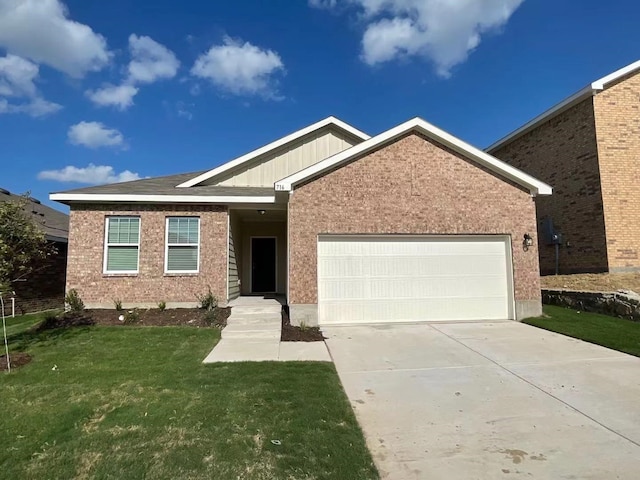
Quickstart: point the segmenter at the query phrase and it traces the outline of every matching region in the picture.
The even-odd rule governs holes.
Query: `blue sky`
[[[0,186],[17,193],[26,191],[59,209],[66,207],[47,201],[48,193],[108,181],[209,169],[331,114],[373,135],[417,115],[473,144],[483,148],[592,81],[640,58],[640,4],[631,1],[505,0],[288,0],[216,2],[205,0],[108,1],[61,0],[0,0]]]

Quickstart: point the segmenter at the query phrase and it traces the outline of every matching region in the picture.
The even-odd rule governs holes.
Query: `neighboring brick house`
[[[519,319],[541,313],[534,196],[551,194],[551,187],[417,118],[371,137],[331,116],[319,122],[211,170],[51,194],[51,199],[71,205],[70,235],[67,288],[76,288],[88,306],[113,308],[113,299],[121,299],[126,306],[154,306],[162,300],[170,307],[194,306],[197,295],[210,289],[223,304],[241,295],[283,295],[294,323],[321,324],[436,320]]]
[[[39,200],[31,198],[26,207],[27,212],[40,227],[45,234],[47,240],[53,243],[57,253],[50,257],[48,261],[34,267],[33,272],[19,281],[14,282],[13,286],[15,293],[15,304],[17,313],[25,313],[64,307],[65,283],[69,221],[68,215],[54,209],[41,204]],[[0,202],[14,202],[22,200],[24,197],[10,193],[7,189],[0,189]]]
[[[640,191],[638,187],[640,154],[640,60],[597,81],[596,81],[489,147],[487,152],[516,167],[554,186],[554,195],[550,197],[538,197],[536,201],[538,218],[540,263],[541,274],[564,273],[601,272],[623,272],[640,270]]]

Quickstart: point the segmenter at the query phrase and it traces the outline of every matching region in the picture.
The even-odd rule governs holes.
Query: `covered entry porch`
[[[270,205],[260,208],[229,209],[229,244],[228,267],[228,300],[231,301],[241,296],[285,296],[287,289],[287,216],[286,205],[279,208]]]

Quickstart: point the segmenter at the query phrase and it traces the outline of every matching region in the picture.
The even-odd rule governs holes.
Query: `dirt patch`
[[[31,362],[32,356],[26,353],[22,352],[16,352],[14,353],[10,353],[9,357],[11,369],[18,368]],[[7,359],[5,354],[0,357],[0,371],[8,371]]]
[[[292,342],[296,341],[301,342],[308,342],[323,341],[325,338],[318,327],[307,327],[303,328],[291,325],[288,313],[285,306],[282,311],[281,341]]]
[[[640,273],[604,273],[602,274],[581,274],[550,276],[545,276],[541,277],[541,285],[543,289],[564,289],[585,291],[606,292],[614,292],[618,290],[631,290],[640,294]]]
[[[102,325],[109,326],[124,325],[147,326],[183,326],[224,328],[230,313],[231,308],[217,308],[212,311],[207,311],[200,309],[169,309],[165,310],[155,309],[139,309],[118,311],[114,309],[98,309],[86,310],[79,314],[65,313],[61,315],[48,317],[36,327],[36,331],[47,330],[57,328],[63,328],[92,325]]]
[[[38,332],[57,328],[65,328],[94,325],[95,323],[90,314],[90,310],[80,314],[64,313],[60,315],[52,315],[48,316],[39,324],[33,329]]]

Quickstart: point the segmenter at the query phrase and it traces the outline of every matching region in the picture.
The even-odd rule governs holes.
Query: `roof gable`
[[[501,176],[529,190],[532,195],[549,195],[553,192],[550,186],[476,148],[419,118],[414,118],[340,153],[276,182],[275,187],[276,191],[293,191],[296,185],[314,178],[359,156],[363,155],[394,141],[402,136],[415,131],[446,146]]]
[[[69,227],[69,219],[68,215],[64,213],[42,204],[40,201],[29,197],[28,201],[25,205],[24,209],[26,214],[32,218],[39,227],[45,233],[47,240],[67,243]],[[0,202],[21,202],[26,197],[11,193],[4,189],[0,189]]]
[[[244,166],[249,164],[257,159],[270,153],[284,148],[288,145],[300,140],[304,137],[320,130],[329,128],[337,131],[346,133],[357,141],[363,141],[370,138],[368,135],[332,116],[322,120],[259,148],[193,178],[176,186],[179,188],[194,187],[203,183],[212,183],[215,177],[219,177],[228,178],[223,174],[228,174],[233,170],[241,169]]]
[[[640,68],[640,60],[639,60],[593,82],[582,89],[552,107],[486,148],[486,152],[492,152],[496,150],[537,127],[539,125],[566,111],[586,99],[591,97],[604,90],[611,84],[620,80],[629,74],[636,73]]]

